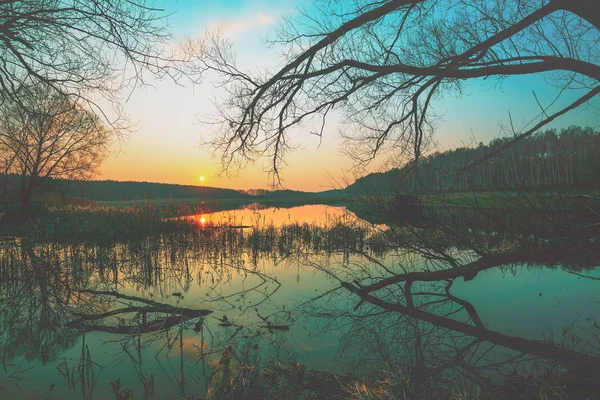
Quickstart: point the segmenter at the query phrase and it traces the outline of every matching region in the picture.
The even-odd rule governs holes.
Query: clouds
[[[263,13],[259,13],[229,20],[221,20],[211,24],[209,30],[219,30],[223,35],[231,38],[252,30],[269,27],[275,23],[276,19],[270,15]]]

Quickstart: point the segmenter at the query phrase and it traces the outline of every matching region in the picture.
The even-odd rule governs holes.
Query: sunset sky
[[[220,94],[207,77],[201,85],[182,87],[168,81],[157,82],[151,87],[136,90],[124,106],[133,121],[138,122],[137,129],[102,166],[98,179],[130,180],[213,186],[238,189],[265,188],[269,183],[263,162],[247,166],[235,176],[216,176],[220,166],[218,157],[211,157],[210,151],[199,144],[211,134],[209,127],[200,124],[199,120],[215,111],[210,99]],[[169,23],[172,31],[179,41],[186,36],[199,37],[209,30],[219,29],[236,44],[239,65],[251,70],[259,70],[279,65],[277,52],[267,48],[263,40],[272,35],[281,17],[296,15],[299,7],[311,8],[311,0],[229,0],[211,1],[189,0],[164,0],[158,4],[170,14]],[[468,86],[466,95],[461,99],[447,98],[435,104],[437,112],[445,115],[436,136],[441,149],[449,149],[474,140],[486,142],[500,134],[500,125],[509,125],[509,110],[517,129],[540,111],[532,94],[534,90],[542,103],[550,102],[556,93],[545,82],[543,76],[523,76],[505,81],[501,90],[484,80]],[[289,189],[315,191],[331,189],[354,177],[346,172],[352,163],[340,154],[339,126],[333,118],[327,125],[322,143],[316,138],[296,132],[293,142],[301,147],[287,158],[288,166],[283,172],[284,186]],[[600,119],[597,110],[582,108],[561,118],[550,126],[558,128],[574,124],[599,127]],[[582,94],[567,93],[562,104]],[[200,176],[206,179],[201,183]]]

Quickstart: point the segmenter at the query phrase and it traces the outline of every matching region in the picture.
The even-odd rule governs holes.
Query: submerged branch
[[[561,248],[550,249],[542,248],[541,249],[527,250],[506,253],[486,255],[475,261],[459,267],[433,271],[411,272],[396,275],[383,279],[373,284],[359,288],[361,293],[370,293],[381,289],[393,284],[404,282],[425,281],[440,281],[462,277],[467,281],[473,279],[478,272],[488,269],[500,266],[514,263],[533,262],[553,262],[566,259],[572,255],[581,255],[581,249],[577,250]]]
[[[341,286],[360,297],[363,301],[368,302],[390,312],[395,312],[430,323],[436,326],[452,330],[520,352],[540,357],[575,366],[586,370],[595,371],[600,370],[600,357],[590,354],[585,354],[559,346],[553,343],[536,340],[530,340],[503,334],[499,332],[490,330],[482,326],[477,326],[440,316],[415,308],[387,302],[377,297],[372,295],[360,288],[347,282],[343,282]]]
[[[212,310],[199,309],[199,310],[173,306],[142,298],[135,296],[126,295],[113,291],[98,291],[90,289],[82,289],[77,292],[99,295],[109,296],[144,303],[148,306],[131,306],[113,310],[101,314],[85,315],[66,324],[69,327],[78,329],[84,332],[95,331],[100,331],[119,334],[135,334],[153,332],[163,329],[167,329],[184,321],[197,318],[201,318],[212,313]],[[135,325],[124,325],[112,326],[88,324],[87,321],[95,321],[128,313],[135,313],[142,318],[142,323]],[[146,313],[158,313],[169,314],[164,318],[159,318],[153,321],[146,322]]]

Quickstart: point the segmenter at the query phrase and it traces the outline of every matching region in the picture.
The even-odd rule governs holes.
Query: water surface
[[[531,371],[556,362],[578,363],[578,354],[597,354],[600,312],[599,268],[537,263],[511,263],[480,271],[476,275],[387,286],[371,293],[392,304],[413,305],[421,314],[385,311],[342,287],[342,282],[367,286],[395,274],[438,271],[445,264],[431,254],[448,253],[465,264],[477,258],[465,243],[442,236],[426,251],[416,247],[415,237],[430,233],[427,227],[384,227],[361,220],[345,208],[313,205],[282,209],[251,207],[240,210],[192,215],[199,228],[197,234],[162,235],[135,242],[106,246],[41,243],[27,245],[5,242],[0,252],[0,317],[3,328],[0,345],[3,363],[0,380],[3,398],[113,399],[115,388],[130,388],[141,398],[202,397],[223,347],[231,345],[239,362],[256,365],[273,360],[300,362],[313,369],[364,376],[381,370],[382,366],[403,363],[414,368],[433,369],[450,377],[478,367],[480,373],[498,375],[498,367]],[[97,315],[126,307],[147,305],[121,296],[129,296],[179,308],[213,311],[209,316],[184,320],[149,333],[130,334],[73,328],[72,322],[84,316]],[[143,323],[133,311],[84,322],[118,331],[120,327]],[[493,228],[481,229],[490,242],[504,240]],[[144,319],[165,318],[164,314],[149,311]],[[569,352],[547,354],[556,344]],[[245,228],[218,228],[224,223]]]

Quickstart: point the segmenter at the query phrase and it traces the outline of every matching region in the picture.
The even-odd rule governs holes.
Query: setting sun
[[[205,179],[205,177],[204,176],[200,176],[199,179],[202,183]]]

